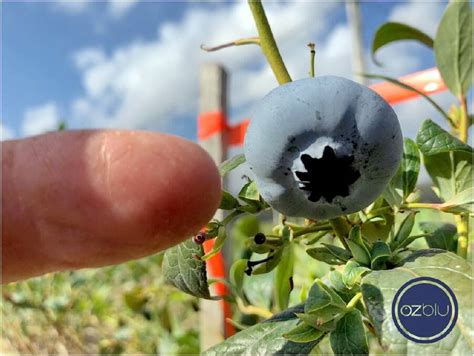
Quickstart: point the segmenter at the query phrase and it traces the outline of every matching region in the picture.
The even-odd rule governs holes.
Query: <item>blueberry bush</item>
[[[251,0],[249,4],[259,36],[232,42],[236,45],[258,44],[280,85],[256,105],[245,140],[244,153],[224,162],[221,167],[222,176],[246,161],[253,173],[236,197],[224,190],[220,208],[229,212],[222,221],[212,220],[200,235],[164,252],[163,269],[167,280],[182,291],[201,298],[212,299],[206,273],[206,263],[227,242],[234,246],[233,259],[227,283],[231,293],[224,297],[235,306],[233,323],[240,332],[203,353],[207,355],[240,355],[332,353],[337,355],[379,353],[468,354],[472,347],[472,270],[469,261],[469,225],[473,212],[473,150],[468,144],[468,130],[473,121],[466,104],[472,77],[472,10],[468,2],[453,2],[447,6],[434,39],[416,28],[400,23],[386,23],[377,30],[372,43],[372,54],[393,42],[404,40],[416,41],[432,49],[440,73],[449,90],[457,100],[448,112],[425,94],[393,78],[372,74],[365,76],[385,80],[417,93],[434,106],[447,121],[449,132],[428,118],[422,123],[415,140],[402,137],[396,115],[389,105],[372,90],[346,79],[329,76],[314,76],[314,46],[310,46],[310,78],[292,82],[273,36],[261,2]],[[388,316],[395,291],[413,276],[425,276],[441,279],[455,292],[459,305],[459,318],[453,331],[442,340],[429,344],[418,344],[404,338],[394,327]],[[417,185],[421,165],[426,168],[440,202],[432,203],[421,201]],[[256,216],[269,211],[279,215],[278,224],[271,226],[260,223]],[[201,242],[215,238],[214,248],[205,255]]]

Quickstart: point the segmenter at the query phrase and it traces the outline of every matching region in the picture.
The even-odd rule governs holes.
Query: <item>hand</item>
[[[54,271],[109,265],[148,255],[169,247],[194,234],[211,219],[220,202],[220,178],[213,162],[204,150],[195,144],[174,136],[150,132],[98,130],[94,131],[67,131],[48,134],[21,140],[2,142],[2,279],[6,283]]]

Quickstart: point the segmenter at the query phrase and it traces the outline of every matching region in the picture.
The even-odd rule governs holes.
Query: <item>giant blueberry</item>
[[[399,123],[395,112],[378,94],[366,87],[344,78],[333,76],[322,76],[314,78],[303,79],[280,86],[269,93],[255,106],[245,138],[244,147],[245,157],[253,173],[261,195],[273,208],[285,215],[315,219],[326,219],[358,211],[366,207],[380,195],[398,168],[402,155],[403,141]]]

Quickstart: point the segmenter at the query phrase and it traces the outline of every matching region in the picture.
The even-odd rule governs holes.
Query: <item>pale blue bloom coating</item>
[[[403,138],[396,114],[386,101],[369,88],[344,78],[333,76],[321,76],[319,77],[299,80],[278,87],[265,96],[255,107],[245,138],[244,147],[244,154],[253,174],[262,197],[276,210],[288,216],[316,219],[327,219],[359,211],[372,203],[382,192],[398,169],[403,151]],[[338,157],[353,156],[352,168],[361,175],[354,183],[349,185],[349,194],[345,196],[337,195],[330,203],[323,197],[314,202],[308,199],[309,193],[301,189],[301,183],[295,173],[306,171],[300,157],[305,153],[314,158],[321,158],[325,146],[330,146]]]

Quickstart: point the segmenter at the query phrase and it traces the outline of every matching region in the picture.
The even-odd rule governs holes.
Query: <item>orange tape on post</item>
[[[199,114],[197,121],[197,135],[199,140],[203,140],[208,138],[213,135],[219,133],[227,131],[226,116],[223,112],[207,112]]]
[[[224,279],[226,277],[224,260],[221,252],[220,252],[214,256],[207,261],[208,274],[213,278],[220,278]],[[225,296],[229,294],[229,290],[225,284],[221,282],[217,282],[213,284],[215,292],[217,296]],[[232,318],[232,312],[229,303],[223,299],[222,299],[217,302],[219,302],[224,315],[224,319]],[[224,320],[224,334],[225,338],[232,336],[235,332],[234,326],[226,320]],[[204,252],[207,253],[212,250],[215,240],[208,240],[204,242]]]
[[[401,77],[398,80],[403,83],[408,85],[428,95],[436,93],[448,89],[441,77],[437,68],[430,68],[432,69],[425,70]],[[417,93],[403,88],[395,84],[388,82],[380,82],[369,87],[383,97],[386,101],[392,105],[394,105],[403,101],[415,98],[419,96]]]

